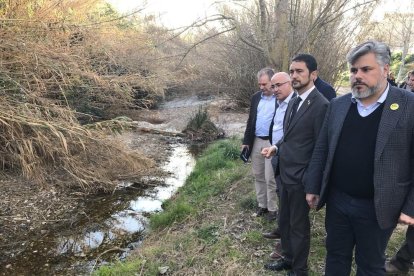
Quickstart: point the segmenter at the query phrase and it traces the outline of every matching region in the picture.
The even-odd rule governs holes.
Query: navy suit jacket
[[[381,228],[385,229],[396,225],[401,212],[414,218],[414,98],[414,94],[398,88],[390,86],[381,117],[377,137],[375,149],[374,172],[373,178],[374,182],[374,200],[377,219]],[[335,152],[345,118],[351,105],[351,93],[332,100],[325,117],[321,132],[314,150],[305,181],[305,192],[309,194],[316,194],[320,197],[317,209],[322,208],[326,202],[329,195],[329,181]]]
[[[336,93],[334,88],[328,83],[321,79],[322,78],[317,77],[317,78],[314,82],[315,87],[316,87],[321,94],[329,101],[336,97]]]

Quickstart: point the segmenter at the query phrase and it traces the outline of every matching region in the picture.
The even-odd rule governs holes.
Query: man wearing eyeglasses
[[[276,185],[273,168],[270,159],[264,158],[261,154],[262,148],[269,147],[271,142],[269,134],[269,128],[275,112],[276,99],[271,88],[271,79],[275,73],[272,68],[264,68],[257,73],[257,77],[260,90],[252,96],[249,115],[243,141],[242,150],[246,148],[249,150],[252,163],[252,171],[255,178],[255,184],[256,196],[258,204],[258,208],[255,215],[258,216],[265,216],[269,220],[275,220],[277,217],[277,206]]]
[[[289,102],[297,96],[294,92],[289,74],[283,72],[279,72],[274,75],[271,80],[272,85],[271,86],[276,97],[277,101],[275,114],[270,127],[269,132],[269,136],[271,137],[272,145],[276,144],[283,136],[283,124],[284,118]],[[277,188],[276,192],[280,202],[279,190],[280,188],[280,176],[277,170],[278,162],[278,156],[273,156],[272,160],[273,168],[275,172],[275,176]],[[270,239],[280,239],[280,232],[277,221],[275,229],[267,233],[263,233],[263,237]],[[274,259],[279,259],[281,256],[280,248],[280,244],[276,244],[275,249],[269,256]]]

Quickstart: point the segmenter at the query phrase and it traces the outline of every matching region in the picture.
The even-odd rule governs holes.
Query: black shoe
[[[407,269],[403,270],[396,266],[396,265],[391,262],[393,261],[387,261],[385,264],[386,275],[408,275],[409,270]]]
[[[276,271],[287,270],[292,269],[292,268],[291,264],[288,263],[284,260],[280,260],[280,261],[272,263],[265,264],[264,267],[264,268],[269,270]]]
[[[278,217],[278,212],[276,211],[269,211],[266,217],[266,220],[271,221],[273,221],[277,219]]]
[[[256,212],[256,216],[258,217],[263,216],[267,213],[269,212],[267,208],[263,208],[259,207]]]
[[[262,233],[262,235],[264,238],[271,239],[280,239],[281,237],[279,230],[279,228],[277,228],[272,231],[267,233]]]

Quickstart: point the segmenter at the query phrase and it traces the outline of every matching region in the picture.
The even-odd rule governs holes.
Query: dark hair
[[[292,58],[292,63],[293,61],[300,62],[304,62],[306,65],[310,73],[317,70],[317,64],[316,60],[312,55],[308,54],[299,54]]]
[[[360,57],[365,55],[369,53],[374,53],[377,61],[381,66],[385,66],[386,64],[390,64],[391,57],[391,53],[389,48],[385,43],[374,40],[370,40],[359,45],[350,50],[346,57],[349,64],[354,64]]]
[[[257,76],[258,80],[261,76],[266,75],[270,78],[269,79],[270,81],[273,76],[275,72],[274,71],[272,68],[267,68],[269,67],[265,68],[264,68],[260,70],[257,74]]]

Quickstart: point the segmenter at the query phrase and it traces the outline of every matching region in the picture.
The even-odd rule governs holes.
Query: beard
[[[379,88],[380,87],[380,83],[374,86],[369,86],[364,83],[358,82],[356,82],[352,84],[352,94],[355,98],[359,99],[363,99],[368,97],[374,95]],[[359,90],[354,87],[358,85],[362,85],[366,86],[366,89],[364,90]]]
[[[293,80],[292,83],[292,87],[297,90],[300,91],[304,88],[308,86],[310,82],[310,78],[309,78],[306,80],[308,81],[304,80],[305,81],[307,82],[302,83],[299,81],[297,81]]]

